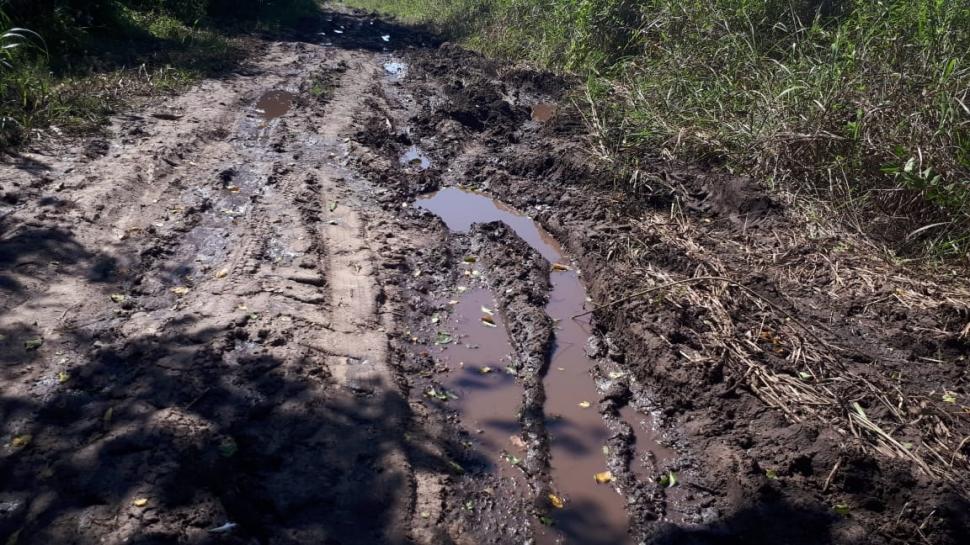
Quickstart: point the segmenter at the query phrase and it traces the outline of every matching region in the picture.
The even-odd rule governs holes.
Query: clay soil
[[[531,217],[556,238],[584,281],[595,331],[585,343],[601,398],[592,400],[610,431],[604,462],[627,506],[628,539],[640,543],[962,544],[970,530],[970,388],[970,284],[957,271],[918,271],[892,262],[876,246],[779,193],[718,171],[645,157],[636,173],[614,167],[576,108],[574,81],[489,59],[369,14],[333,10],[291,40],[263,40],[250,60],[223,78],[205,80],[179,96],[151,101],[114,117],[107,137],[43,140],[3,160],[0,171],[0,538],[7,544],[417,544],[529,543],[548,518],[549,440],[541,385],[556,324],[542,311],[549,297],[549,265],[509,228],[492,222],[458,234],[414,201],[442,187],[459,186],[482,192]],[[474,448],[475,430],[440,392],[448,372],[438,359],[440,320],[462,285],[491,290],[511,344],[509,364],[523,393],[509,432],[522,438],[499,461]],[[635,471],[636,435],[617,415],[634,410],[652,423],[663,447]],[[268,92],[291,99],[264,113],[255,107]]]

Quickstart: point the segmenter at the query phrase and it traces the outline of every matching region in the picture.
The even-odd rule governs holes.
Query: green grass
[[[28,142],[41,131],[50,129],[63,134],[95,131],[104,125],[108,115],[139,97],[176,92],[198,79],[223,73],[237,64],[246,55],[245,36],[251,32],[274,32],[315,14],[320,7],[315,0],[257,0],[250,2],[231,2],[227,0],[0,0],[0,153]]]
[[[767,186],[826,200],[843,221],[857,225],[910,255],[967,256],[970,250],[970,5],[964,0],[592,0],[346,0],[347,4],[389,12],[410,22],[431,24],[450,37],[494,55],[533,62],[540,66],[580,74],[587,82],[586,96],[603,158],[632,169],[664,157],[753,175]]]

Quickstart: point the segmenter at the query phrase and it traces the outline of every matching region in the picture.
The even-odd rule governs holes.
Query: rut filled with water
[[[585,353],[586,342],[592,333],[589,318],[571,318],[586,311],[587,296],[578,271],[568,265],[558,242],[527,216],[485,195],[455,188],[446,188],[418,200],[416,205],[439,216],[452,232],[467,232],[474,223],[501,221],[553,265],[550,275],[551,290],[545,312],[556,322],[555,339],[544,380],[546,427],[549,436],[551,467],[550,524],[539,529],[538,543],[559,543],[579,545],[616,544],[630,542],[626,532],[629,525],[624,499],[611,482],[604,448],[611,434],[597,408],[600,397],[590,373],[595,363]],[[461,338],[470,338],[474,347],[488,346],[485,350],[466,354],[451,354],[452,366],[456,355],[461,361],[458,369],[448,380],[461,393],[460,413],[464,422],[482,436],[482,453],[494,460],[515,451],[515,437],[520,428],[515,417],[522,395],[522,388],[499,369],[481,370],[482,365],[493,365],[511,351],[505,330],[498,327],[487,331],[492,340],[484,341],[481,314],[488,310],[492,297],[484,289],[465,294],[457,304],[455,325]],[[621,414],[635,430],[638,452],[651,452],[658,457],[670,456],[670,452],[657,444],[652,431],[632,408],[625,408]],[[469,345],[460,341],[450,352]]]

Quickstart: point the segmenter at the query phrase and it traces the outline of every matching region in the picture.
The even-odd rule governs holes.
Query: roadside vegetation
[[[967,259],[970,249],[970,5],[961,0],[858,1],[854,0],[346,0],[350,5],[392,13],[407,21],[426,24],[487,53],[577,74],[586,81],[584,101],[596,153],[628,170],[630,191],[641,191],[648,177],[639,175],[660,159],[702,164],[752,176],[764,184],[816,204],[813,213],[842,222],[876,237],[901,256]]]
[[[278,30],[314,13],[318,6],[315,0],[0,0],[0,151],[12,149],[31,139],[40,129],[60,133],[87,132],[101,128],[108,114],[133,97],[172,92],[199,78],[223,72],[233,67],[246,55],[245,32]]]

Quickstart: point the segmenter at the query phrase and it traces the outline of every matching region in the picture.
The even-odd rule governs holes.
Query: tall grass
[[[588,80],[588,97],[596,105],[599,148],[606,157],[634,168],[647,157],[663,157],[708,164],[755,176],[767,185],[826,199],[843,219],[881,238],[904,252],[967,257],[970,247],[970,2],[962,0],[493,0],[347,0],[354,5],[388,10],[414,21],[429,22],[487,52],[580,74]],[[473,4],[478,6],[473,29],[449,27],[447,18]]]

